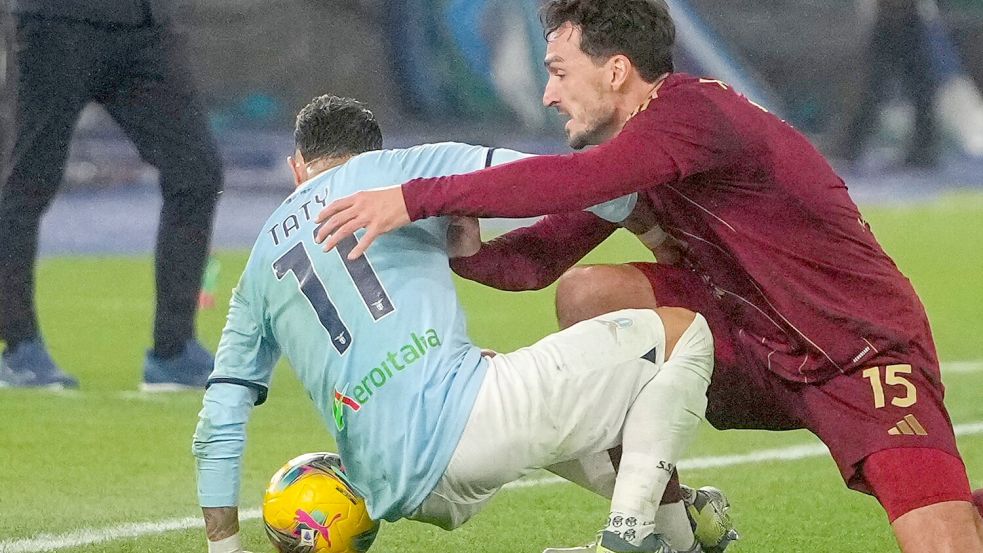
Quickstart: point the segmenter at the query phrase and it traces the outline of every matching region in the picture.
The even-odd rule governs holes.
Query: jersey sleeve
[[[588,207],[586,210],[607,221],[617,223],[624,221],[632,213],[637,201],[637,193],[633,193]],[[495,166],[531,157],[534,155],[503,148],[488,148],[489,152],[486,157],[486,164],[483,168]]]
[[[733,162],[740,147],[738,136],[731,123],[711,100],[699,92],[678,92],[673,97],[653,101],[650,106],[628,122],[620,134],[609,142],[585,151],[566,155],[536,156],[468,174],[413,180],[404,184],[402,189],[408,212],[412,220],[441,215],[455,215],[481,217],[525,217],[579,210],[655,186],[670,184],[704,171],[709,171]]]
[[[209,379],[209,387],[216,383],[231,383],[253,389],[257,392],[257,404],[261,404],[265,401],[273,368],[281,352],[266,327],[265,318],[260,310],[249,298],[247,279],[245,275],[233,292],[226,324],[223,330],[216,356],[214,370]]]
[[[451,259],[451,267],[460,276],[500,290],[517,291],[540,289],[557,280],[560,276],[613,233],[617,226],[601,219],[588,212],[573,212],[548,216],[531,226],[517,229],[483,244],[478,253],[470,257]]]
[[[504,148],[488,147],[484,166],[475,169],[475,170],[500,165],[514,161],[531,157],[535,155]]]
[[[637,203],[638,197],[638,193],[632,193],[587,208],[588,211],[606,221],[614,223],[621,223],[630,216]]]
[[[473,172],[488,167],[503,164],[533,156],[534,155],[507,149],[481,146],[449,142],[417,146],[397,151],[395,155],[399,156],[404,176],[408,178],[427,178]]]
[[[220,383],[210,386],[206,392],[193,440],[192,452],[196,459],[198,499],[201,507],[227,507],[238,506],[241,469],[241,460],[245,442],[245,427],[257,396],[256,390],[229,383]]]
[[[477,146],[449,142],[445,143],[423,145],[405,150],[404,165],[409,178],[425,178],[466,173],[510,163],[535,156],[535,155],[504,148]],[[587,207],[587,210],[608,221],[618,223],[628,217],[635,205],[637,195],[632,193]]]
[[[245,275],[233,294],[226,323],[216,356],[215,368],[209,379],[193,440],[192,451],[196,459],[199,503],[203,507],[222,507],[238,505],[241,462],[245,441],[245,427],[253,407],[265,401],[273,368],[280,351],[264,329],[263,318],[251,305],[244,290],[246,283]]]

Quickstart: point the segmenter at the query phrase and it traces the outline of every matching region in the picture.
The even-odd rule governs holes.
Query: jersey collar
[[[659,77],[644,101],[629,115],[627,120],[630,120],[638,114],[648,108],[652,100],[657,99],[660,90],[670,75],[672,73],[665,73]]]

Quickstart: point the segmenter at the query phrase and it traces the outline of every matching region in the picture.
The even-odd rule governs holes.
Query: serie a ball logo
[[[378,531],[379,525],[370,519],[364,501],[346,481],[342,472],[340,458],[334,453],[310,453],[291,460],[273,475],[265,493],[263,505],[263,517],[267,534],[278,551],[282,553],[364,553],[371,545]]]

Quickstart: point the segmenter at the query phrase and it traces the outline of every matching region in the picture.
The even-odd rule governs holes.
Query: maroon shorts
[[[899,365],[861,369],[818,383],[807,384],[790,381],[767,369],[767,359],[759,359],[736,339],[737,328],[720,309],[707,285],[691,271],[650,263],[635,263],[650,281],[659,305],[685,308],[702,314],[707,320],[713,334],[716,356],[713,378],[708,393],[707,419],[716,429],[811,430],[828,447],[848,487],[870,494],[870,488],[860,471],[864,459],[876,452],[888,449],[913,447],[937,449],[959,458],[951,422],[943,403],[943,391],[939,383],[937,366]]]

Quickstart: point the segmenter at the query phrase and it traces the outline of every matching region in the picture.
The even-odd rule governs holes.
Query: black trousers
[[[194,319],[199,288],[208,252],[214,210],[222,184],[221,162],[186,67],[182,44],[169,28],[152,25],[136,26],[103,25],[74,20],[19,16],[15,41],[17,81],[12,148],[4,175],[0,175],[0,338],[10,346],[39,335],[34,298],[34,272],[40,221],[61,183],[72,132],[81,111],[92,100],[103,105],[132,141],[143,159],[158,169],[163,204],[156,246],[156,277],[157,299],[154,338],[155,350],[162,355],[177,353],[185,340],[195,335]]]
[[[844,150],[847,157],[855,157],[859,155],[876,124],[879,114],[878,107],[888,95],[894,82],[898,82],[914,107],[915,117],[912,134],[908,147],[908,160],[914,162],[930,162],[937,156],[938,131],[934,112],[935,108],[936,80],[933,70],[930,49],[923,23],[918,16],[916,2],[910,2],[892,12],[883,6],[872,30],[872,38],[870,44],[870,72],[855,115],[849,125],[847,140]]]

